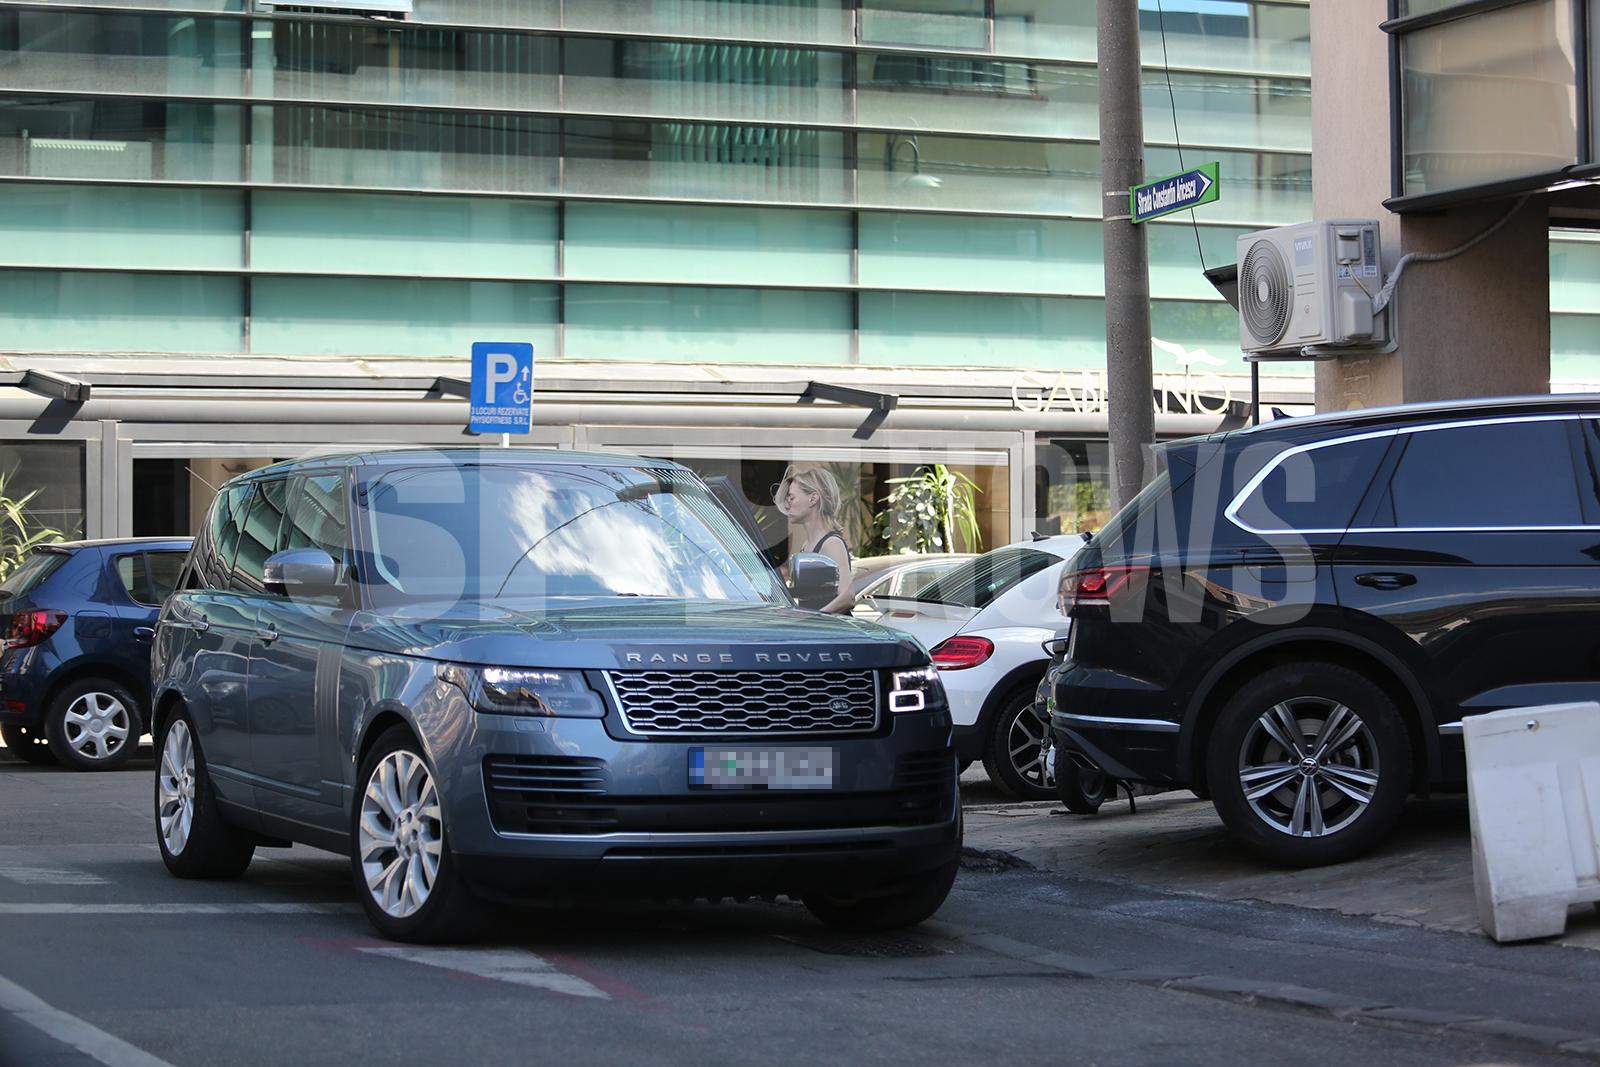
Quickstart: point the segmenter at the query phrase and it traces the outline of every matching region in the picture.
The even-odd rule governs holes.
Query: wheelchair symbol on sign
[[[515,405],[524,405],[530,402],[530,395],[526,388],[528,384],[532,368],[524,367],[521,373],[515,390],[512,396],[512,400]]]

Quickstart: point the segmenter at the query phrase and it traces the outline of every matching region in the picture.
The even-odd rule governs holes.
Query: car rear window
[[[0,585],[0,596],[19,596],[32,591],[68,560],[69,553],[57,550],[43,549],[32,552]]]
[[[995,550],[958,564],[916,593],[904,598],[918,601],[981,609],[1024,579],[1060,561],[1062,557],[1036,549],[1024,547],[1008,547]]]

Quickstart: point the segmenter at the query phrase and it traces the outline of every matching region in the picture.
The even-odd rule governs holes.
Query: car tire
[[[1035,711],[1035,684],[1028,684],[1008,696],[993,716],[985,749],[984,766],[991,781],[1003,792],[1015,799],[1031,801],[1052,800],[1057,796],[1049,765],[1049,755],[1054,742],[1048,722]]]
[[[11,755],[25,763],[37,766],[45,766],[57,764],[58,760],[48,744],[48,740],[32,728],[21,726],[9,725],[0,727],[0,738]]]
[[[884,932],[914,926],[932,917],[948,897],[959,869],[959,861],[954,860],[934,870],[912,885],[886,894],[857,897],[838,897],[826,895],[806,895],[802,902],[813,916],[832,929],[854,933]]]
[[[1380,686],[1356,670],[1328,663],[1302,662],[1275,667],[1244,685],[1221,709],[1212,731],[1207,757],[1207,783],[1224,824],[1245,846],[1264,858],[1284,866],[1309,867],[1342,862],[1369,851],[1391,832],[1402,810],[1414,774],[1409,734],[1396,704]]]
[[[486,908],[461,877],[446,836],[443,806],[432,767],[408,728],[398,725],[384,732],[361,763],[351,817],[350,846],[352,873],[358,896],[373,927],[384,939],[427,944],[468,941],[482,928]]]
[[[1063,751],[1058,747],[1055,762],[1055,781],[1057,795],[1066,809],[1073,814],[1091,815],[1097,813],[1101,806],[1116,794],[1115,780],[1081,753]]]
[[[120,683],[105,677],[85,677],[67,684],[53,697],[45,717],[45,731],[51,750],[62,765],[75,770],[88,771],[112,770],[125,765],[135,753],[144,728],[142,715],[134,696]]]
[[[220,811],[192,720],[186,711],[178,709],[163,722],[156,743],[158,765],[155,779],[155,808],[158,846],[167,869],[175,876],[186,879],[225,879],[240,876],[248,867],[254,855],[255,839],[250,833],[227,822]]]

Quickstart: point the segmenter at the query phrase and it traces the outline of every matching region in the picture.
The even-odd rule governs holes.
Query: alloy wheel
[[[168,852],[174,856],[181,855],[188,842],[193,822],[196,790],[194,744],[187,723],[180,718],[172,723],[164,742],[158,779],[159,800],[158,819],[161,836]]]
[[[76,752],[89,760],[105,760],[113,756],[129,743],[132,720],[127,708],[116,696],[103,692],[87,692],[72,701],[63,716],[63,731],[67,744]]]
[[[359,861],[369,894],[383,912],[393,918],[408,918],[425,904],[434,888],[443,852],[443,827],[438,796],[426,764],[416,753],[401,749],[387,754],[374,768],[363,795],[358,830]]]
[[[1030,784],[1045,789],[1053,788],[1055,779],[1054,771],[1055,761],[1054,743],[1047,721],[1038,713],[1038,704],[1029,704],[1021,709],[1013,721],[1007,735],[1008,758],[1017,775]]]
[[[1346,705],[1325,697],[1300,697],[1279,702],[1258,717],[1246,734],[1240,750],[1238,776],[1246,803],[1263,822],[1285,835],[1306,838],[1326,837],[1347,828],[1367,810],[1376,795],[1380,772],[1377,743],[1365,722]]]

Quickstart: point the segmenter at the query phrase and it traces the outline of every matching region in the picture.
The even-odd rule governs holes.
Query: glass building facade
[[[58,4],[0,3],[0,350],[31,352],[460,357],[473,339],[497,334],[532,339],[544,359],[1102,369],[1104,358],[1093,0],[417,0],[405,20],[223,0]],[[1153,1],[1144,5],[1148,170],[1155,175],[1187,162],[1221,160],[1224,196],[1198,218],[1150,226],[1155,333],[1163,339],[1237,358],[1235,318],[1197,268],[1231,261],[1237,233],[1310,216],[1309,15],[1304,0],[1166,0],[1163,27]]]

